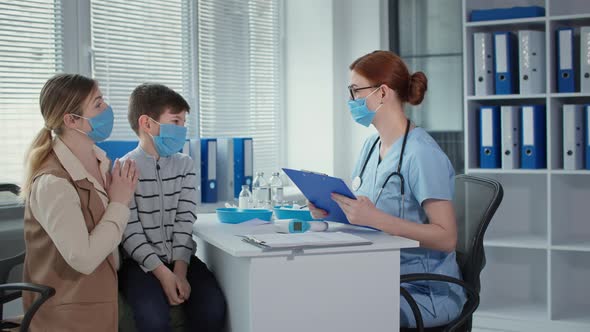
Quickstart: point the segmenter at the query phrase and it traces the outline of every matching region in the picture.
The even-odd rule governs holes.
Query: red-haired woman
[[[357,196],[356,201],[333,193],[333,198],[343,210],[351,223],[373,227],[393,235],[406,237],[420,242],[420,248],[401,250],[401,274],[418,273],[434,273],[460,278],[460,272],[456,260],[455,249],[457,238],[457,228],[452,201],[454,190],[454,170],[448,158],[430,135],[424,129],[414,126],[404,113],[404,104],[418,105],[422,102],[427,88],[427,78],[421,71],[411,74],[399,56],[389,51],[376,51],[359,58],[351,64],[349,109],[355,121],[364,126],[374,125],[378,132],[365,141],[353,174],[352,188]],[[426,327],[437,326],[447,323],[459,315],[465,301],[464,291],[457,285],[435,282],[417,282],[404,285],[418,303]],[[400,302],[401,311],[400,322],[401,327],[415,327],[415,320],[407,302],[401,297]],[[324,216],[326,212],[310,205],[313,216],[318,219]]]

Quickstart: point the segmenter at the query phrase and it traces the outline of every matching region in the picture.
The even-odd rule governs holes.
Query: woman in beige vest
[[[117,160],[110,173],[110,160],[94,143],[106,139],[112,131],[113,121],[112,109],[104,101],[96,81],[79,75],[59,74],[47,81],[40,94],[40,105],[44,126],[31,145],[26,161],[27,167],[22,194],[26,204],[25,209],[24,232],[26,247],[26,256],[24,264],[24,281],[50,286],[56,289],[56,294],[39,309],[32,321],[31,331],[117,331],[117,270],[119,259],[117,248],[129,217],[129,206],[139,175],[133,162],[127,162],[121,166]],[[25,311],[30,307],[35,297],[33,293],[24,292],[23,301]]]

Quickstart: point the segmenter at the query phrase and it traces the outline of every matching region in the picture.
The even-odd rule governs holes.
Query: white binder
[[[580,72],[581,92],[590,92],[590,26],[580,27]]]
[[[493,53],[493,45],[491,33],[482,33],[473,33],[474,74],[473,80],[474,78],[475,95],[477,96],[494,95]]]
[[[581,169],[584,168],[584,152],[585,148],[584,137],[584,109],[583,105],[576,105],[568,104],[563,106],[563,151],[564,169],[571,170]]]
[[[502,152],[502,169],[516,169],[520,168],[520,108],[517,106],[501,106],[501,120]]]
[[[545,44],[545,37],[544,32],[531,30],[519,30],[518,35],[519,67],[519,72],[520,94],[527,95],[544,93],[546,85]]]

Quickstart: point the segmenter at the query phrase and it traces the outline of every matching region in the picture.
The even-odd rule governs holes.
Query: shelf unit
[[[496,179],[503,184],[504,198],[487,231],[484,243],[486,250],[487,263],[482,273],[481,305],[475,314],[474,331],[590,331],[590,209],[590,170],[563,170],[562,148],[562,104],[590,104],[590,93],[557,93],[556,78],[555,29],[565,26],[590,26],[590,0],[463,0],[463,49],[465,150],[465,169],[467,174],[476,174]],[[515,31],[529,29],[545,32],[546,46],[546,83],[544,93],[529,95],[500,95],[474,96],[473,67],[473,32]],[[547,169],[478,169],[478,140],[477,109],[483,105],[522,105],[527,104],[546,104],[547,128]],[[535,5],[545,7],[545,17],[477,22],[468,22],[471,10]]]

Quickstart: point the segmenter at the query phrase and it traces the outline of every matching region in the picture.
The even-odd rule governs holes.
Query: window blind
[[[272,171],[278,171],[280,159],[281,137],[280,133],[281,95],[281,60],[282,52],[280,40],[280,0],[199,0],[198,5],[198,74],[200,121],[200,134],[205,137],[252,137],[254,150],[254,171],[265,171],[265,175],[268,179]]]
[[[189,0],[169,0],[165,1],[155,0],[129,1],[125,0],[91,0],[92,48],[93,77],[98,80],[101,90],[107,101],[113,108],[115,115],[115,125],[110,139],[138,139],[131,129],[127,119],[128,100],[131,93],[138,84],[149,82],[163,84],[181,94],[191,106],[191,113],[187,116],[190,135],[196,135],[197,123],[197,112],[195,108],[194,67],[194,2]]]
[[[0,181],[21,183],[24,170],[24,157],[33,138],[43,126],[43,121],[39,107],[39,93],[45,81],[58,72],[63,71],[63,24],[60,0],[37,0],[35,1],[0,1],[0,143],[0,152],[2,159],[0,166]]]

